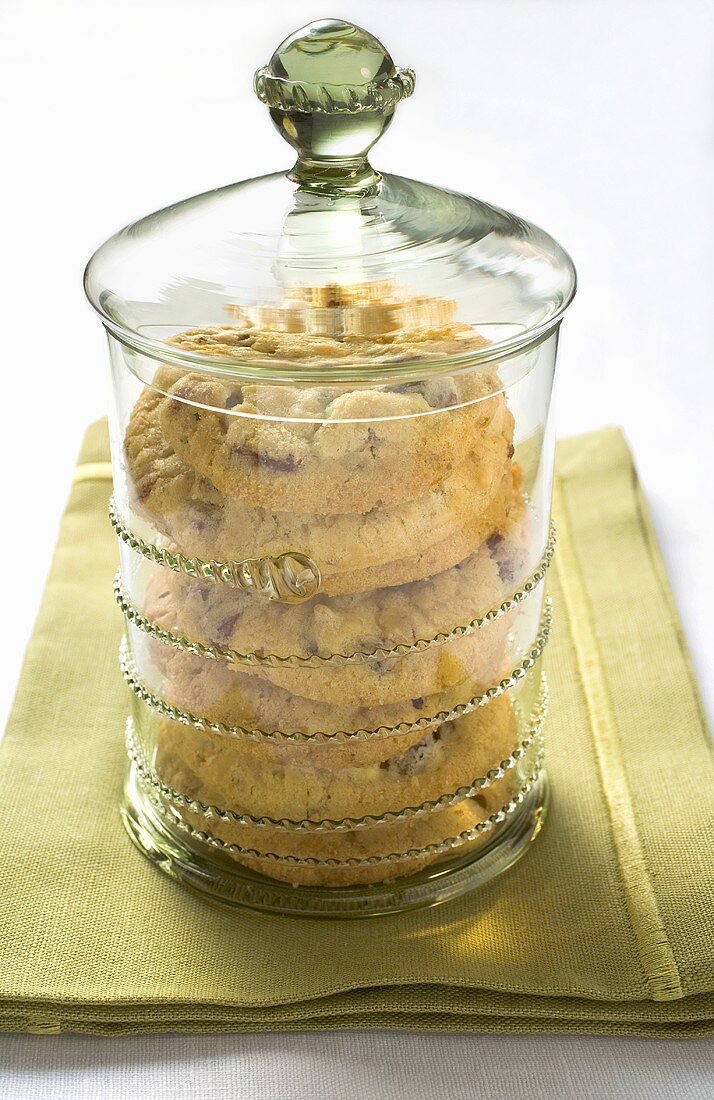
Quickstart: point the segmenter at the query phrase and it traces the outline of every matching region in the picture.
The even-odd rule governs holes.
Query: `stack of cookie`
[[[132,573],[130,596],[141,617],[130,630],[133,665],[147,695],[162,701],[160,717],[139,704],[135,725],[145,746],[145,765],[166,790],[180,793],[169,808],[178,825],[206,835],[241,862],[275,878],[298,883],[338,885],[390,880],[481,840],[480,825],[510,801],[522,778],[519,724],[507,694],[477,706],[475,702],[512,671],[518,657],[516,608],[481,624],[479,620],[515,593],[529,564],[527,512],[513,446],[513,420],[495,373],[484,368],[446,375],[433,362],[477,350],[485,341],[471,328],[453,321],[454,303],[403,295],[391,285],[294,289],[283,303],[237,313],[234,325],[186,331],[168,341],[182,352],[222,359],[222,371],[161,367],[132,410],[124,438],[129,515],[151,525],[155,544],[208,566],[177,569],[154,563]],[[420,379],[373,384],[320,382],[324,364],[382,364],[387,378],[397,375],[391,364],[432,360]],[[269,381],[245,382],[240,363],[265,363]],[[279,382],[279,367],[304,368],[304,385]]]

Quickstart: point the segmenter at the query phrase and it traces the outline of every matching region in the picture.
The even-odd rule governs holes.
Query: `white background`
[[[285,34],[313,18],[332,15],[362,23],[385,42],[398,62],[416,68],[419,85],[372,156],[377,167],[477,194],[547,227],[571,252],[579,269],[580,292],[563,328],[558,386],[559,435],[622,424],[635,454],[710,714],[714,711],[714,663],[711,638],[714,435],[714,365],[710,341],[714,313],[714,3],[703,0],[344,0],[331,10],[315,3],[220,0],[0,0],[0,90],[2,117],[0,185],[0,463],[4,525],[0,547],[3,605],[0,717],[4,722],[40,597],[83,428],[107,408],[106,353],[101,327],[82,297],[82,266],[96,246],[120,226],[181,197],[290,164],[290,156],[251,90],[251,76]],[[713,1045],[608,1039],[366,1035],[153,1037],[138,1039],[0,1037],[0,1094],[5,1073],[13,1097],[325,1097],[466,1097],[703,1098],[714,1093]]]

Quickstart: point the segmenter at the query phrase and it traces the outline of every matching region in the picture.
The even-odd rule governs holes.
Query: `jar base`
[[[480,887],[509,868],[523,855],[542,828],[548,805],[548,782],[543,770],[516,813],[504,825],[497,827],[491,840],[469,854],[428,867],[416,874],[388,883],[342,887],[291,886],[254,872],[219,852],[204,852],[200,842],[174,833],[151,804],[132,764],[129,770],[120,811],[123,823],[133,842],[146,857],[166,874],[208,902],[223,907],[253,910],[296,917],[333,918],[365,918],[409,911],[438,905]]]

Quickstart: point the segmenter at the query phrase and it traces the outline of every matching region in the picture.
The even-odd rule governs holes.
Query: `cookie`
[[[469,679],[488,684],[501,678],[508,632],[515,629],[521,608],[512,610],[480,628],[439,645],[415,647],[476,619],[504,602],[524,578],[527,559],[524,505],[515,497],[505,526],[491,534],[475,553],[451,569],[425,580],[349,596],[325,597],[320,594],[305,603],[292,606],[269,601],[258,595],[146,565],[155,579],[144,594],[134,596],[146,617],[162,628],[201,643],[265,657],[304,657],[312,662],[292,665],[254,664],[249,671],[294,694],[324,702],[354,706],[376,706],[439,693]],[[346,662],[331,658],[355,654],[373,656]],[[532,598],[523,614],[531,617],[538,599]],[[409,653],[390,655],[400,645],[414,647]]]
[[[142,391],[132,410],[124,435],[123,447],[128,499],[133,509],[153,523],[164,533],[162,524],[157,522],[164,517],[170,517],[181,511],[189,500],[200,499],[200,494],[206,496],[209,502],[220,502],[220,494],[207,482],[202,482],[191,469],[184,464],[164,437],[160,427],[159,414],[164,398],[162,393],[147,386]]]
[[[310,558],[321,572],[321,591],[328,595],[348,594],[420,579],[445,570],[465,558],[504,521],[509,488],[518,471],[510,465],[510,416],[504,404],[498,413],[504,423],[489,436],[489,457],[484,450],[477,461],[470,455],[456,471],[422,497],[362,514],[313,515],[295,512],[274,512],[222,494],[182,462],[165,441],[158,418],[161,396],[149,388],[140,397],[130,419],[125,438],[126,467],[132,506],[170,540],[171,548],[191,557],[222,561],[300,553]]]
[[[399,859],[372,864],[344,865],[302,865],[291,862],[281,862],[232,850],[227,853],[244,866],[265,876],[297,886],[339,887],[392,882],[453,859],[461,859],[489,843],[497,830],[505,829],[507,821],[488,831],[477,832],[469,839],[456,845],[446,844],[441,851],[419,851],[466,833],[500,810],[512,797],[515,790],[512,777],[506,776],[485,791],[456,805],[409,822],[399,822],[373,829],[359,829],[314,839],[300,835],[295,842],[274,831],[253,836],[257,852],[268,850],[276,855],[323,860],[362,860],[374,857],[400,855]],[[212,833],[224,843],[248,846],[248,836],[239,837],[229,824],[221,823]],[[201,829],[199,818],[193,815],[193,828]]]
[[[393,754],[381,760],[347,765],[338,763],[286,760],[281,761],[247,750],[246,742],[162,718],[156,728],[155,768],[160,780],[171,783],[164,762],[167,751],[172,761],[178,759],[196,778],[191,787],[178,787],[179,792],[222,809],[277,820],[339,820],[394,812],[438,798],[476,780],[509,756],[518,744],[518,728],[509,701],[501,696],[469,714],[426,731],[416,742],[406,748],[392,743]]]
[[[330,284],[321,286],[295,285],[286,288],[280,301],[258,303],[252,307],[230,307],[233,324],[192,329],[170,338],[167,342],[183,351],[196,352],[221,360],[289,363],[305,361],[321,366],[340,362],[427,360],[483,349],[490,343],[470,326],[454,320],[458,305],[455,300],[412,293],[392,282],[379,280],[348,285]]]
[[[473,714],[431,731],[400,755],[367,766],[334,769],[270,765],[245,756],[226,740],[165,721],[159,727],[155,767],[162,781],[189,798],[233,812],[293,820],[353,819],[419,806],[470,785],[508,757],[518,744],[518,728],[508,700],[499,698]],[[228,845],[300,858],[344,860],[404,852],[434,844],[474,826],[509,800],[532,761],[531,749],[523,760],[479,793],[449,806],[400,819],[338,831],[311,832],[235,823],[228,814],[209,818],[188,807],[173,810],[196,829],[205,829]],[[334,884],[381,881],[411,873],[441,856],[426,852],[401,862],[355,867],[318,867],[281,864],[231,851],[234,858],[270,876],[295,883]],[[483,840],[481,835],[464,850]]]
[[[422,496],[456,469],[470,453],[476,462],[491,463],[500,443],[492,437],[502,433],[504,397],[491,395],[494,383],[490,376],[442,377],[389,389],[347,389],[343,387],[289,387],[233,383],[187,373],[171,385],[160,412],[162,431],[177,455],[225,494],[271,510],[328,514],[345,512],[362,513]]]
[[[241,738],[244,753],[279,763],[291,762],[325,768],[362,765],[396,756],[424,737],[426,730],[442,723],[446,714],[477,696],[489,685],[468,680],[439,695],[414,697],[384,706],[352,706],[321,702],[290,693],[262,678],[232,668],[224,662],[213,662],[142,637],[135,627],[130,633],[133,655],[142,672],[142,681],[154,694],[182,712],[224,727],[254,729],[266,734],[302,735],[302,739],[262,738]],[[419,723],[419,728],[404,733],[398,730]],[[136,719],[143,727],[145,723],[140,711]],[[509,671],[504,659],[503,676]]]

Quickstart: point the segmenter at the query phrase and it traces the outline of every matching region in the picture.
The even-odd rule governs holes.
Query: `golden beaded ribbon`
[[[145,633],[170,646],[209,659],[252,666],[289,667],[319,667],[377,660],[385,660],[427,650],[473,634],[516,608],[530,596],[543,581],[552,560],[555,548],[555,529],[551,527],[549,539],[540,562],[529,578],[507,600],[466,624],[438,633],[430,638],[418,639],[409,643],[399,643],[389,647],[375,646],[367,650],[332,653],[282,655],[240,651],[213,643],[205,643],[174,632],[145,616],[125,591],[120,570],[115,576],[114,593],[117,603],[127,620]]]
[[[455,805],[469,798],[473,798],[512,771],[535,744],[541,754],[543,750],[542,731],[548,708],[547,681],[542,673],[539,693],[527,731],[510,754],[485,773],[452,791],[416,805],[381,813],[335,819],[325,818],[295,819],[253,815],[219,807],[188,795],[174,788],[165,782],[150,763],[150,755],[137,733],[132,719],[127,719],[126,734],[127,752],[142,782],[161,796],[164,801],[179,808],[186,808],[208,819],[215,819],[237,825],[292,831],[327,832],[344,831],[403,821]]]
[[[140,676],[125,638],[120,647],[120,665],[125,681],[137,697],[152,710],[167,718],[198,729],[237,739],[276,742],[298,742],[316,744],[359,742],[427,730],[437,724],[463,717],[512,689],[535,665],[540,658],[549,639],[552,627],[552,601],[547,600],[543,610],[540,629],[529,651],[509,675],[484,691],[449,709],[392,726],[380,726],[373,729],[362,728],[355,731],[317,731],[313,733],[263,730],[240,725],[230,726],[178,708],[152,691]]]
[[[423,856],[437,857],[476,840],[480,836],[506,821],[524,801],[537,782],[541,774],[544,755],[539,751],[532,770],[517,792],[497,810],[463,832],[424,846],[387,854],[343,859],[333,858],[304,857],[264,852],[227,842],[205,830],[198,829],[180,817],[162,802],[158,794],[137,775],[138,781],[146,793],[153,807],[168,824],[194,839],[226,852],[233,852],[243,857],[272,864],[318,867],[356,867],[404,863]]]
[[[109,518],[115,533],[134,552],[157,565],[199,580],[225,584],[234,588],[253,591],[273,601],[292,603],[305,602],[318,592],[322,580],[319,566],[305,554],[291,551],[274,557],[269,556],[228,561],[210,560],[184,554],[146,541],[130,529],[121,518],[113,496],[109,503]],[[497,607],[463,627],[457,629],[462,636],[503,614],[526,598],[543,579],[552,561],[556,540],[555,526],[551,523],[547,542],[541,559],[533,573],[518,591]],[[428,644],[439,644],[439,640],[450,641],[453,631],[439,636]],[[412,643],[423,647],[426,643]]]

